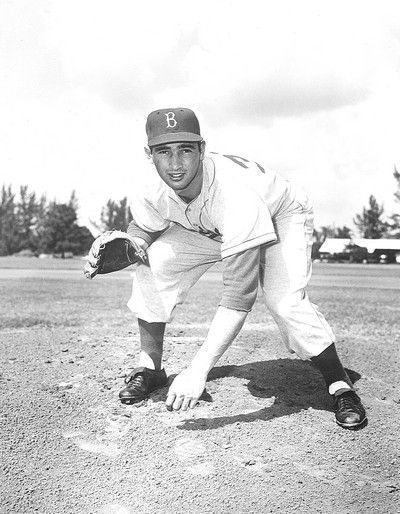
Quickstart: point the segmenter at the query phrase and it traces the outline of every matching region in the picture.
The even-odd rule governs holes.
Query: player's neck
[[[203,165],[201,162],[197,173],[190,184],[184,189],[175,192],[185,203],[188,203],[195,199],[198,195],[199,196],[202,188],[203,180]]]

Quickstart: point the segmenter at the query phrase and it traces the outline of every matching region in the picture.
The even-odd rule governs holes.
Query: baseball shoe
[[[164,369],[157,371],[144,367],[140,367],[134,369],[125,379],[126,386],[119,392],[119,397],[122,403],[127,404],[131,404],[139,402],[149,397],[150,393],[166,385],[168,380]]]
[[[349,429],[354,429],[359,427],[364,424],[367,420],[365,411],[360,399],[356,393],[352,391],[347,391],[339,395],[335,398],[334,408],[336,421],[341,427]]]

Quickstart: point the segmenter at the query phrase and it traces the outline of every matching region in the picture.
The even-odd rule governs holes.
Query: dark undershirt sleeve
[[[131,221],[128,227],[127,232],[130,236],[135,237],[139,237],[146,241],[150,246],[164,231],[152,232],[148,232],[137,226],[134,221]]]
[[[223,275],[223,283],[224,287],[222,297],[219,305],[228,308],[235,310],[249,312],[252,308],[257,296],[259,276],[260,254],[260,247],[258,246],[223,259],[224,268]]]

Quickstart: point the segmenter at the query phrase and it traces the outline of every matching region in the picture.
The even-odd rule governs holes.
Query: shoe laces
[[[354,392],[348,392],[340,395],[338,397],[336,401],[337,403],[337,408],[345,410],[352,409],[356,408],[358,403],[358,399]]]
[[[143,376],[140,374],[136,374],[134,375],[130,375],[126,377],[125,382],[125,383],[131,387],[138,387],[142,386],[143,382]]]

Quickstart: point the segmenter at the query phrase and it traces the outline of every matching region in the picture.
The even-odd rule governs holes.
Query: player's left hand
[[[207,377],[202,374],[191,369],[187,368],[176,376],[169,389],[166,403],[166,407],[168,410],[185,411],[189,408],[194,408],[203,392],[204,391]]]
[[[141,239],[133,237],[126,233],[118,230],[113,230],[105,232],[95,239],[90,249],[84,269],[85,276],[90,279],[94,278],[98,273],[103,274],[121,270],[139,261],[147,264],[147,255],[140,242],[146,243]]]

